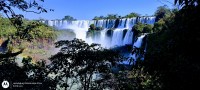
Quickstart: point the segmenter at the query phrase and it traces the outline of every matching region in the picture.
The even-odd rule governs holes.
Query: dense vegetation
[[[67,15],[63,17],[65,18],[61,19],[64,20],[75,21],[76,19],[71,16]]]
[[[140,17],[141,15],[137,13],[132,12],[132,13],[129,14],[124,16],[121,16],[117,14],[109,14],[106,16],[98,16],[100,17],[96,16],[92,19],[94,20],[98,20],[105,19],[114,19],[123,18],[127,18]]]
[[[147,44],[148,42],[147,52],[145,56],[145,62],[146,70],[150,71],[152,73],[157,71],[157,75],[160,75],[160,80],[163,84],[163,89],[170,90],[172,90],[195,89],[199,87],[197,83],[200,79],[199,74],[200,76],[200,64],[197,53],[199,49],[199,35],[200,35],[198,22],[200,18],[200,13],[199,15],[200,8],[199,4],[200,4],[199,0],[175,0],[175,2],[180,4],[179,5],[183,8],[176,12],[175,14],[168,17],[165,16],[162,20],[161,18],[156,24],[155,22],[154,31],[157,33],[150,34],[148,37]]]
[[[25,85],[21,87],[28,89],[73,89],[72,85],[76,83],[80,84],[80,89],[89,90],[93,89],[98,90],[105,89],[114,89],[119,90],[123,89],[128,90],[182,90],[192,90],[198,88],[198,83],[197,83],[200,79],[200,62],[198,59],[198,53],[199,49],[200,35],[198,22],[200,18],[199,12],[200,8],[199,4],[200,4],[199,0],[175,0],[175,4],[181,5],[181,10],[170,10],[165,7],[159,7],[155,14],[158,21],[152,26],[138,23],[133,27],[134,32],[143,33],[149,33],[147,37],[147,49],[144,60],[138,60],[135,64],[131,66],[131,69],[127,69],[128,66],[121,65],[116,63],[123,61],[124,57],[120,56],[118,52],[113,50],[104,49],[97,44],[93,44],[89,45],[82,40],[76,39],[70,41],[66,40],[59,41],[55,43],[56,47],[61,49],[58,53],[54,55],[49,58],[51,63],[47,65],[43,60],[34,64],[31,61],[31,57],[23,58],[22,62],[23,66],[19,67],[15,62],[16,56],[23,52],[23,49],[13,53],[13,50],[7,50],[5,54],[0,54],[0,81],[6,80],[14,82],[43,82],[39,85]],[[2,17],[0,20],[5,20],[4,23],[0,23],[1,29],[5,31],[2,33],[2,37],[8,37],[13,34],[12,38],[19,37],[27,35],[27,33],[20,33],[21,35],[14,35],[20,31],[17,30],[23,30],[25,31],[33,25],[29,25],[23,26],[27,28],[14,29],[8,22],[9,20]],[[30,32],[29,31],[27,36],[32,35],[29,39],[40,38],[49,38],[49,33],[43,37],[44,32],[42,31],[40,32],[43,34]],[[40,29],[50,28],[43,25],[37,27],[31,28],[31,31],[38,30],[35,28],[42,28]],[[101,77],[99,78],[93,79],[93,75],[97,74]],[[119,69],[117,72],[113,72],[112,68],[116,67]],[[111,15],[110,18],[114,19],[118,15]],[[92,24],[90,28],[92,30],[96,28]],[[10,26],[9,29],[6,25]],[[30,23],[26,21],[22,22]],[[22,24],[18,25],[22,27]]]
[[[181,8],[180,10],[174,9],[170,10],[165,6],[158,7],[158,9],[155,13],[156,19],[157,22],[152,26],[139,23],[136,24],[132,29],[134,32],[134,34],[138,34],[147,32],[150,33],[147,37],[147,51],[145,54],[145,60],[141,62],[140,63],[141,66],[144,66],[144,70],[146,73],[150,73],[150,75],[160,77],[157,79],[157,83],[159,82],[161,88],[160,89],[168,90],[181,89],[193,89],[198,88],[197,82],[200,80],[199,75],[199,71],[200,63],[198,60],[198,56],[196,52],[198,52],[199,48],[199,34],[200,34],[198,29],[200,28],[197,24],[196,22],[198,22],[200,17],[199,12],[200,8],[199,7],[199,2],[196,0],[197,1],[179,0],[175,0],[175,2],[179,4]]]
[[[53,28],[46,25],[42,23],[35,21],[23,20],[23,25],[27,27],[28,28],[32,28],[32,30],[29,34],[32,40],[33,39],[46,38],[50,38],[55,39],[56,37],[54,33],[55,33],[55,30]],[[12,37],[16,36],[17,32],[17,30],[12,24],[8,18],[0,17],[0,24],[1,32],[0,30],[1,34],[0,35],[2,38],[5,37],[14,36]]]
[[[98,16],[100,17],[96,16],[92,19],[94,20],[98,20],[105,19],[116,19],[120,17],[116,14],[109,14],[106,16]]]
[[[49,57],[50,51],[49,49],[53,47],[54,40],[57,38],[56,34],[57,30],[56,32],[53,28],[46,25],[42,23],[35,21],[23,20],[23,26],[27,28],[32,28],[32,31],[28,33],[28,39],[27,40],[19,39],[21,38],[16,34],[20,33],[24,33],[22,32],[17,32],[17,31],[16,27],[14,27],[8,18],[0,17],[0,29],[1,27],[0,34],[0,44],[4,43],[2,42],[8,40],[9,42],[7,47],[3,47],[6,48],[11,49],[12,47],[12,51],[16,51],[19,49],[24,49],[24,51],[22,54],[22,56],[31,56],[35,60]],[[30,39],[31,41],[30,43]]]

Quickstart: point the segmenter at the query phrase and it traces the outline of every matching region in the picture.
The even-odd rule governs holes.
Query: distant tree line
[[[96,16],[92,19],[94,20],[109,19],[125,18],[142,17],[141,16],[141,14],[140,14],[133,12],[124,16],[121,16],[117,14],[109,14],[106,16]],[[165,5],[163,6],[158,7],[158,10],[154,13],[155,14],[150,16],[156,16],[156,21],[157,21],[161,18],[162,18],[166,15],[170,15],[170,13],[174,10],[179,10],[177,9],[176,8],[171,10]],[[144,15],[147,16],[149,15]]]
[[[131,13],[127,15],[123,16],[123,17],[117,14],[109,14],[106,16],[98,16],[100,17],[96,16],[92,19],[94,20],[98,20],[105,19],[111,19],[124,18],[130,18],[142,16],[140,14],[136,13],[132,12],[134,13]]]
[[[63,17],[65,18],[61,19],[63,20],[73,21],[78,20],[71,16],[67,15]]]

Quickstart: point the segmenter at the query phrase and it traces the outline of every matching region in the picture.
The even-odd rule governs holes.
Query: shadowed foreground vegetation
[[[30,88],[30,86],[34,89],[34,88],[45,89],[53,89],[57,88],[64,89],[82,89],[87,90],[92,89],[99,90],[107,88],[108,89],[123,89],[121,88],[128,89],[126,88],[132,89],[159,88],[162,86],[158,83],[154,81],[159,77],[151,76],[147,73],[143,71],[143,67],[135,66],[136,68],[130,71],[123,69],[125,67],[119,65],[118,62],[122,61],[126,58],[121,57],[118,51],[108,50],[110,49],[104,49],[97,44],[93,44],[89,45],[83,41],[78,39],[75,39],[70,41],[66,40],[59,41],[55,43],[56,47],[61,49],[58,53],[54,55],[49,58],[51,62],[49,65],[45,64],[45,61],[40,61],[35,64],[31,63],[31,57],[23,58],[22,62],[23,66],[21,67],[17,66],[14,58],[1,58],[1,80],[3,79],[14,82],[40,82],[43,84],[32,86],[34,85],[24,85],[23,88]],[[119,73],[112,73],[112,67],[120,67],[122,68]],[[20,73],[22,74],[17,74]]]
[[[94,90],[111,89],[120,90],[122,89],[129,90],[192,90],[198,88],[198,83],[197,83],[200,79],[200,61],[198,60],[198,56],[200,37],[199,39],[200,33],[199,31],[200,27],[197,22],[199,22],[200,18],[199,10],[200,12],[199,0],[175,0],[175,4],[180,5],[181,9],[179,10],[169,10],[164,7],[159,7],[156,13],[157,22],[152,26],[142,25],[139,23],[133,27],[133,30],[138,31],[139,35],[142,32],[149,32],[146,38],[147,42],[147,49],[144,60],[137,60],[135,64],[131,65],[132,69],[125,69],[129,66],[117,64],[120,62],[127,59],[120,55],[118,51],[107,49],[101,47],[97,44],[93,44],[89,45],[82,40],[76,39],[70,41],[66,40],[62,40],[55,43],[55,46],[61,50],[56,54],[51,56],[49,59],[52,62],[47,65],[43,59],[36,63],[32,63],[32,57],[23,58],[22,63],[24,64],[21,67],[16,64],[16,56],[23,52],[23,48],[14,52],[12,50],[8,50],[4,53],[0,55],[0,81],[6,80],[10,82],[39,82],[42,84],[36,85],[22,85],[20,89],[41,89],[73,89]],[[32,40],[35,35],[31,36],[31,32],[28,34],[20,31],[27,31],[30,26],[26,25],[27,28],[17,27],[21,29],[16,29],[16,36],[22,39],[28,40],[28,41]],[[112,71],[116,68],[120,69],[116,72]],[[12,27],[9,28],[14,30],[8,33],[15,31]],[[23,25],[18,23],[18,26]],[[15,36],[13,34],[12,40]],[[15,87],[10,87],[11,89]]]

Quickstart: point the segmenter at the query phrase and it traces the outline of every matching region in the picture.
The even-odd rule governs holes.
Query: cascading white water
[[[90,44],[93,43],[98,43],[102,45],[104,47],[108,48],[116,46],[123,46],[128,45],[139,48],[141,47],[143,39],[146,36],[144,35],[139,36],[135,42],[134,42],[133,38],[134,32],[133,33],[131,29],[136,23],[136,21],[143,22],[141,23],[153,24],[155,21],[155,17],[151,17],[145,18],[147,17],[143,17],[139,18],[134,18],[120,19],[117,28],[115,25],[116,20],[106,20],[108,19],[95,21],[93,20],[87,20],[69,21],[56,20],[52,21],[50,20],[46,21],[42,21],[42,22],[59,29],[67,30],[71,30],[76,34],[76,38],[82,39],[86,41],[86,42]],[[105,29],[100,31],[94,32],[95,36],[90,37],[86,37],[87,35],[86,36],[89,27],[92,23],[93,24],[97,27],[102,27]],[[130,52],[127,54],[135,60],[138,58],[136,54],[134,52],[133,56]],[[109,29],[113,28],[112,29],[114,28],[112,31],[112,35],[111,36],[107,36],[106,34]],[[130,62],[131,61],[124,61],[119,63],[124,64],[134,64],[134,61]],[[93,79],[97,79],[102,76],[98,76],[98,73],[94,73],[92,77]],[[81,86],[79,84],[75,84],[74,88],[76,89],[76,87]]]
[[[134,43],[134,32],[132,31],[132,27],[138,22],[149,24],[154,24],[155,20],[155,17],[136,17],[134,18],[118,19],[118,21],[114,19],[95,20],[80,20],[74,21],[58,20],[54,20],[40,21],[50,26],[52,26],[58,29],[63,30],[69,30],[73,31],[76,35],[76,38],[82,39],[86,41],[88,44],[95,43],[101,44],[102,47],[108,48],[112,48],[116,46],[121,46],[130,45],[137,48],[140,48],[142,44],[143,39],[145,36],[145,34],[138,37],[136,41]],[[93,24],[97,27],[101,27],[105,29],[102,30],[93,32],[94,35],[91,37],[87,37],[86,38],[89,27],[92,23]],[[135,54],[128,53],[127,55],[135,60],[137,60],[138,56],[134,53]],[[130,61],[124,61],[120,63],[125,64],[132,64],[136,61],[133,61],[130,63]],[[110,36],[107,36],[107,33],[109,30],[112,31]],[[118,24],[115,23],[118,22]]]
[[[141,36],[136,39],[138,40],[134,43],[133,47],[140,48],[142,44],[143,40],[143,38],[147,35],[145,34],[143,35],[141,35]],[[139,58],[138,54],[137,56],[135,52],[133,55],[129,55],[132,56],[133,56],[134,60],[137,60]]]
[[[111,46],[122,46],[123,44],[123,30],[119,29],[115,29],[113,35],[112,39]]]
[[[76,39],[77,38],[81,39],[86,40],[86,34],[88,30],[90,23],[92,23],[92,22],[85,20],[82,20],[78,21],[62,21],[62,25],[54,25],[60,29],[67,29],[65,30],[69,29],[73,31],[76,35]]]
[[[139,36],[135,42],[134,41],[133,47],[140,48],[141,48],[143,40],[146,35],[147,34],[142,34],[144,35]],[[121,64],[128,64],[126,65],[130,64],[134,64],[135,62],[139,57],[140,56],[136,55],[136,53],[131,54],[133,53],[129,53],[128,57],[133,58],[134,61],[128,61],[130,60],[121,62]]]
[[[128,30],[125,36],[123,41],[123,45],[131,45],[133,42],[133,32],[130,30]]]
[[[137,41],[133,44],[133,48],[134,47],[140,48],[142,44],[142,41],[145,36],[145,35],[146,34],[142,35],[141,36],[137,38]]]
[[[132,40],[133,34],[133,33],[131,30],[132,27],[135,23],[136,25],[136,19],[138,18],[129,18],[125,19],[120,19],[118,26],[114,31],[113,29],[113,34],[111,38],[110,37],[111,41],[110,44],[104,44],[109,42],[108,37],[105,36],[106,31],[109,29],[114,27],[115,25],[115,21],[117,20],[109,20],[109,19],[93,21],[95,20],[87,20],[69,21],[55,20],[41,21],[44,23],[48,24],[49,26],[53,26],[59,29],[70,29],[76,34],[76,38],[82,39],[88,42],[89,43],[93,43],[93,42],[101,44],[106,47],[120,46],[128,44],[133,44]],[[102,30],[100,36],[99,36],[92,38],[86,38],[86,34],[88,30],[88,29],[91,24],[93,24],[97,27],[102,27],[106,29],[104,30]],[[140,19],[139,17],[137,21],[139,21],[143,23],[152,24],[155,22],[155,17],[141,17]],[[123,37],[123,30],[126,29],[128,30],[125,35],[125,37]]]
[[[51,20],[43,21],[41,22],[48,24],[46,25],[52,26],[58,29],[68,30],[72,30],[76,35],[76,38],[82,39],[86,41],[88,43],[98,43],[102,45],[103,47],[107,47],[107,48],[115,46],[131,45],[134,43],[133,36],[134,38],[133,33],[135,33],[131,31],[131,28],[135,25],[137,21],[142,23],[153,24],[155,21],[155,17],[139,17],[137,18],[131,18],[119,19],[119,24],[118,22],[117,28],[114,28],[117,20],[113,19],[95,20],[79,20],[75,21],[57,20]],[[100,31],[99,32],[97,36],[91,37],[86,38],[86,36],[88,29],[91,24],[93,24],[97,27],[102,27],[105,29]],[[107,31],[112,28],[113,29],[114,29],[111,37],[107,37],[106,34]],[[135,42],[136,47],[139,41],[137,42]],[[127,32],[123,32],[126,28]]]
[[[126,19],[121,19],[119,24],[118,27],[119,28],[123,28],[121,29],[125,28],[125,25]]]

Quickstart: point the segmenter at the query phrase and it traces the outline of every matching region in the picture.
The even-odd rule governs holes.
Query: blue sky
[[[23,12],[16,10],[17,13],[21,13],[26,17],[24,18],[33,19],[37,19],[41,18],[48,19],[62,19],[65,15],[69,15],[74,17],[74,18],[82,20],[91,19],[95,16],[99,16],[101,15],[105,16],[108,14],[117,14],[123,16],[132,12],[135,12],[140,14],[143,15],[147,14],[148,15],[153,15],[156,10],[158,6],[169,5],[167,6],[171,8],[174,6],[166,1],[173,3],[173,0],[45,0],[45,2],[40,4],[47,9],[54,9],[54,12],[43,13],[41,14],[36,14]]]

